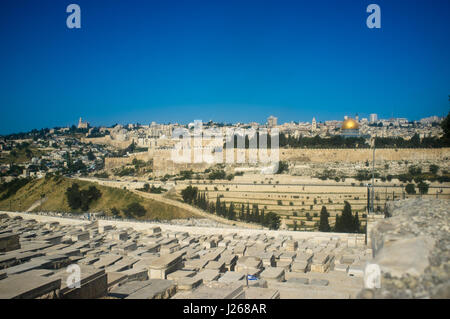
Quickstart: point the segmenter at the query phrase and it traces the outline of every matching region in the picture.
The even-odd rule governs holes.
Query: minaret
[[[312,129],[314,132],[317,128],[317,125],[315,117],[313,117],[312,122]]]

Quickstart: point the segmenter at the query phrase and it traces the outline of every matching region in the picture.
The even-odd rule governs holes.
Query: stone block
[[[298,277],[293,277],[289,278],[285,281],[288,283],[296,285],[307,285],[309,284],[309,280],[308,278]]]
[[[197,274],[193,277],[202,279],[204,283],[208,283],[212,281],[217,281],[220,276],[220,272],[218,270],[208,269],[204,269],[197,273]]]
[[[122,274],[127,275],[127,281],[143,281],[148,280],[148,270],[146,269],[136,269],[132,268],[134,269],[129,269],[121,272]]]
[[[291,266],[291,271],[294,272],[299,272],[304,273],[308,271],[309,269],[309,262],[305,261],[294,261]]]
[[[97,269],[91,266],[81,266],[80,273],[81,278],[79,288],[72,288],[67,285],[67,278],[72,274],[64,270],[63,270],[48,278],[57,278],[61,279],[61,288],[59,291],[59,298],[64,299],[93,299],[102,297],[107,294],[108,283],[107,276],[104,269]]]
[[[122,299],[123,298],[125,298],[139,290],[153,283],[149,280],[145,280],[147,281],[131,281],[112,288],[110,292],[109,291],[109,296]]]
[[[181,269],[183,265],[182,260],[182,252],[176,252],[176,253],[164,255],[156,259],[151,261],[148,267],[149,269],[149,277],[152,279],[166,279],[166,276],[172,272]]]
[[[21,247],[19,240],[19,235],[11,233],[2,233],[4,234],[0,234],[0,253],[2,253],[14,250],[20,249]]]
[[[203,285],[188,294],[184,294],[180,297],[183,299],[245,299],[245,293],[242,284],[235,282],[231,283],[211,282],[211,283],[207,285]]]
[[[180,290],[189,290],[189,291],[194,289],[201,285],[203,282],[204,281],[200,278],[196,277],[181,277],[183,278],[178,278],[176,281],[177,289]]]
[[[0,299],[30,299],[41,298],[50,295],[54,296],[61,285],[61,279],[42,277],[44,276],[31,276],[25,273],[23,274],[13,275],[1,280],[0,281]]]
[[[285,280],[285,270],[284,268],[272,267],[268,267],[260,274],[260,278],[264,279],[268,281],[279,281],[281,282]]]
[[[238,272],[233,272],[229,271],[225,273],[218,279],[218,282],[225,283],[232,283],[245,279],[246,274]]]
[[[274,289],[263,288],[255,287],[250,287],[245,289],[245,299],[252,299],[250,300],[259,299],[280,299],[280,294],[278,290]]]
[[[176,293],[176,286],[174,282],[169,280],[155,279],[148,280],[149,284],[124,298],[129,299],[168,299]]]
[[[108,290],[115,286],[128,281],[128,276],[125,274],[121,272],[107,272],[107,284]]]

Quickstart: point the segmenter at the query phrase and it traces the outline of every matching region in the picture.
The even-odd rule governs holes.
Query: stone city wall
[[[108,170],[121,167],[132,163],[133,159],[148,161],[152,159],[152,158],[148,152],[141,152],[139,153],[133,153],[131,154],[127,157],[115,157],[105,158],[105,169]]]
[[[191,152],[191,158],[190,163],[177,163],[172,160],[172,149],[156,150],[151,149],[147,152],[133,154],[126,158],[105,158],[105,168],[110,169],[129,164],[136,158],[147,161],[153,158],[153,171],[156,176],[162,176],[166,174],[174,175],[183,170],[192,170],[195,172],[202,172],[206,169],[215,165],[215,163],[195,163],[194,156],[194,152]],[[371,162],[373,157],[373,149],[279,149],[279,160],[282,161],[309,163],[322,163],[337,162],[354,163],[367,161]],[[432,149],[376,149],[375,156],[377,161],[398,161],[402,160],[415,161],[419,161],[434,160],[446,162],[450,159],[450,148],[436,148]],[[248,166],[250,150],[240,150],[234,149],[233,163],[238,165]],[[222,162],[226,163],[226,151],[221,153]],[[258,162],[258,166],[268,166],[270,163],[265,164]],[[243,163],[239,164],[238,155],[240,155]],[[266,155],[270,156],[270,149]]]
[[[81,140],[82,143],[90,143],[104,145],[110,145],[118,148],[122,148],[122,149],[127,147],[134,141],[133,139],[125,141],[115,140],[111,139],[111,135],[107,135],[103,137],[91,138],[82,137]]]
[[[279,149],[279,160],[293,162],[316,163],[338,162],[353,163],[359,162],[372,161],[373,153],[373,149]],[[444,162],[450,160],[450,148],[436,148],[434,149],[376,149],[375,156],[377,161],[397,161],[404,160],[413,161],[436,160]],[[154,160],[154,169],[155,175],[176,174],[183,170],[187,170],[191,169],[195,172],[201,172],[215,164],[201,163],[194,163],[193,153],[191,156],[191,163],[173,163],[171,150],[156,150],[151,153]],[[234,161],[237,162],[237,156],[238,152],[242,152],[244,160],[242,165],[248,165],[249,161],[249,150],[238,150],[234,149]],[[223,152],[221,161],[225,162],[227,152]],[[265,166],[261,162],[259,166]],[[270,150],[268,154],[270,157]]]
[[[364,162],[367,160],[371,161],[373,157],[373,149],[280,149],[280,160],[289,161],[320,163],[333,162]],[[407,160],[411,161],[424,160],[438,160],[447,161],[450,157],[450,148],[441,148],[425,149],[421,148],[409,149],[395,149],[388,148],[384,149],[376,149],[375,154],[376,160],[381,161],[392,161]]]

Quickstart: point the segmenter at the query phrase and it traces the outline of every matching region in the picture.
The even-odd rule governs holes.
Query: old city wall
[[[373,156],[373,149],[280,149],[279,154],[279,160],[284,161],[314,163],[341,162],[351,163],[371,161]],[[415,161],[436,160],[445,162],[450,159],[450,148],[437,148],[433,149],[376,149],[376,161],[398,161],[402,160]],[[175,163],[172,159],[171,150],[158,150],[152,152],[150,156],[154,158],[154,171],[156,175],[175,174],[183,170],[187,170],[191,169],[195,172],[200,172],[213,165],[206,163],[194,163],[193,157],[191,157],[191,163]],[[245,163],[249,163],[249,151],[245,150]],[[237,158],[237,149],[234,153],[235,162]],[[222,157],[225,158],[225,153]]]
[[[91,138],[87,138],[85,137],[81,138],[81,142],[84,143],[90,143],[104,145],[110,145],[114,147],[121,148],[125,148],[129,146],[132,142],[132,140],[125,141],[113,140],[110,135],[107,135],[103,137]]]
[[[342,162],[349,163],[372,161],[373,149],[280,149],[279,154],[279,160],[284,161],[310,163]],[[134,158],[147,161],[153,158],[153,170],[156,176],[161,176],[167,174],[176,174],[183,170],[192,170],[195,172],[201,172],[215,164],[207,163],[195,163],[194,158],[192,154],[190,163],[177,163],[172,160],[172,153],[170,149],[162,150],[150,150],[147,152],[133,154],[126,158],[105,158],[105,168],[110,169],[130,164]],[[437,148],[433,149],[376,149],[376,161],[398,161],[402,160],[415,161],[421,161],[432,160],[446,162],[450,159],[450,148]],[[241,152],[245,153],[245,159],[243,165],[247,165],[249,157],[249,150],[234,150],[234,160],[237,161],[237,153]],[[222,158],[225,163],[225,152]]]
[[[129,155],[129,157],[115,157],[105,158],[105,169],[108,170],[121,167],[132,163],[133,159],[148,161],[152,159],[152,155],[147,152],[141,152],[139,153],[134,153]]]
[[[367,160],[371,161],[373,156],[373,149],[280,149],[280,160],[285,161],[292,161],[318,163],[335,162],[363,162]],[[447,161],[450,157],[450,148],[435,148],[433,149],[376,149],[375,154],[376,160],[385,161],[392,161],[407,160],[411,161],[418,160],[438,160]]]

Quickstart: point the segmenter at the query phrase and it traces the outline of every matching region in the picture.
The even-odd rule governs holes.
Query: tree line
[[[244,204],[236,205],[232,202],[227,207],[226,203],[221,201],[221,197],[217,196],[215,203],[209,201],[206,197],[206,193],[199,191],[197,187],[193,187],[190,185],[182,190],[181,194],[184,202],[197,207],[207,212],[232,220],[236,220],[260,224],[271,229],[278,229],[281,221],[280,216],[272,212],[265,213],[264,209],[259,210],[258,205],[254,204],[251,209],[249,203],[247,203],[246,208]]]
[[[77,183],[73,183],[72,186],[68,187],[65,193],[67,198],[68,204],[71,209],[76,210],[80,209],[83,211],[87,211],[91,203],[99,199],[103,194],[94,186],[89,186],[89,188],[81,190]]]
[[[341,214],[336,215],[335,227],[330,227],[328,218],[330,215],[327,210],[325,206],[323,206],[320,214],[319,231],[325,232],[329,232],[352,233],[360,233],[364,232],[361,228],[358,212],[353,215],[350,203],[346,201],[344,203],[344,208]]]

